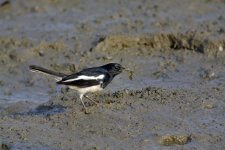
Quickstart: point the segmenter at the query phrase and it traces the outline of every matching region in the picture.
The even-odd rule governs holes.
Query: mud
[[[207,0],[191,1],[187,0],[157,1],[104,1],[100,0],[94,1],[72,1],[66,0],[62,1],[54,0],[27,1],[23,0],[15,1],[0,0],[0,149],[43,149],[47,150],[64,149],[210,149],[225,149],[225,92],[225,12],[225,0]],[[39,65],[54,70],[69,74],[78,71],[83,68],[105,64],[111,62],[117,62],[134,72],[125,72],[115,78],[111,84],[102,92],[88,95],[98,103],[98,105],[85,101],[89,114],[85,114],[81,103],[76,93],[66,87],[56,85],[54,78],[40,74],[35,74],[29,71],[28,66],[32,64]]]

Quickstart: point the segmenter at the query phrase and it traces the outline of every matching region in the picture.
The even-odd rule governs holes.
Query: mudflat
[[[213,150],[225,149],[225,20],[225,0],[201,0],[197,1],[191,0],[172,0],[168,1],[160,0],[139,1],[131,0],[100,0],[92,1],[46,0],[14,1],[0,0],[0,149],[64,150],[73,149],[156,149],[196,149]],[[76,92],[63,86],[56,85],[53,77],[29,72],[29,65],[33,64],[41,66],[68,74],[76,72],[84,68],[102,65],[111,62],[117,62],[134,71],[133,74],[124,72],[113,80],[111,84],[103,91],[99,93],[89,94],[91,98],[98,102],[98,106],[85,100],[89,114],[85,114]]]

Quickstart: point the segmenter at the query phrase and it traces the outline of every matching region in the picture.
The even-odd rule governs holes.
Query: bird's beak
[[[121,70],[124,70],[129,72],[133,72],[133,71],[127,68],[123,67],[121,67]]]
[[[123,70],[130,72],[134,72],[133,71],[127,68],[123,68]]]

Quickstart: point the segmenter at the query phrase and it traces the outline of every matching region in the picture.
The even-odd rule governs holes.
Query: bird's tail
[[[67,76],[67,75],[63,73],[57,72],[50,70],[47,69],[39,66],[34,65],[30,65],[32,66],[29,66],[30,70],[34,72],[38,72],[45,73],[46,74],[55,76],[60,78],[60,79],[66,76]]]

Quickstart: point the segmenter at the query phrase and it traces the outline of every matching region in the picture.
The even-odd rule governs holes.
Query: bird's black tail
[[[29,66],[30,70],[36,72],[36,71],[44,73],[51,75],[56,76],[61,78],[67,76],[66,74],[58,72],[52,71],[42,67],[34,65],[30,65],[32,66]]]

